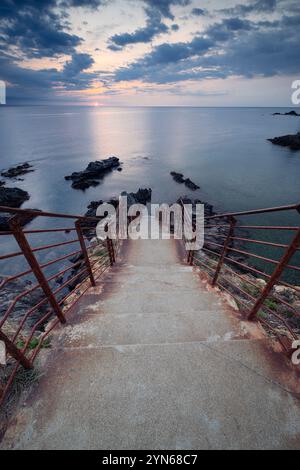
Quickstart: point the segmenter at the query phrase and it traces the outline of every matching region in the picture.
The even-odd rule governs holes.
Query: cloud
[[[76,35],[63,31],[69,27],[66,22],[66,18],[59,13],[55,12],[56,0],[31,0],[22,3],[17,0],[1,0],[0,9],[0,24],[2,41],[8,44],[9,48],[15,45],[22,54],[27,57],[52,57],[61,54],[68,54],[73,52],[76,46],[82,43],[82,39]]]
[[[160,34],[165,33],[169,31],[169,29],[162,21],[160,12],[156,10],[147,8],[146,11],[147,16],[146,27],[137,29],[135,32],[131,33],[116,34],[110,38],[108,47],[110,50],[117,51],[130,44],[143,43],[147,43],[152,41],[152,39]]]
[[[300,32],[300,16],[289,16],[285,15],[280,20],[255,22],[233,17],[211,25],[202,35],[198,35],[189,42],[184,42],[170,44],[166,43],[155,47],[152,52],[125,67],[118,69],[115,74],[115,81],[132,80],[138,79],[148,83],[155,83],[159,84],[174,83],[186,80],[200,80],[206,78],[224,78],[232,76],[241,76],[246,77],[284,75],[300,73],[300,58],[299,54]]]
[[[191,12],[192,15],[195,16],[205,16],[207,14],[206,10],[199,8],[193,8]]]
[[[173,20],[175,18],[174,17],[171,10],[172,6],[186,6],[190,4],[192,0],[144,0],[147,5],[153,9],[155,9],[159,11],[162,16]]]
[[[278,4],[278,0],[257,0],[253,2],[246,4],[238,4],[233,7],[221,9],[220,11],[224,14],[234,15],[238,15],[243,16],[252,13],[270,13],[274,12]]]
[[[4,56],[0,57],[1,78],[5,80],[9,85],[7,89],[7,96],[10,103],[15,99],[23,101],[27,99],[32,101],[47,100],[55,98],[57,88],[62,91],[84,90],[90,88],[94,80],[99,79],[99,73],[86,71],[95,61],[87,54],[83,54],[75,53],[70,60],[66,62],[62,70],[53,68],[38,70],[33,70],[20,66],[18,62]]]
[[[89,54],[83,53],[74,53],[72,57],[71,61],[66,62],[63,69],[65,77],[69,78],[77,76],[82,71],[88,69],[94,64],[94,60]]]

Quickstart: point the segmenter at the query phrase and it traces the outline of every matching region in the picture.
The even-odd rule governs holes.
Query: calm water
[[[104,108],[51,106],[47,107],[0,107],[0,168],[6,168],[15,163],[27,161],[33,162],[36,171],[25,176],[25,182],[9,183],[29,191],[31,198],[23,207],[82,214],[90,200],[103,199],[118,195],[122,190],[135,191],[140,187],[152,187],[154,202],[170,202],[185,194],[210,202],[219,211],[252,209],[300,202],[300,153],[277,147],[265,140],[270,137],[300,131],[300,118],[271,116],[278,109],[260,108]],[[111,155],[117,155],[123,163],[123,171],[110,173],[97,188],[91,188],[84,192],[73,190],[63,177],[71,172],[84,169],[89,161],[106,158]],[[198,192],[192,192],[174,182],[169,174],[173,170],[181,172],[202,187]],[[288,215],[279,214],[267,217],[272,223],[299,224],[299,217],[295,213]],[[32,226],[41,226],[41,221],[34,221]]]

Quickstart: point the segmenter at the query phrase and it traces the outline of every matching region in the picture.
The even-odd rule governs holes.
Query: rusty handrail
[[[9,362],[15,361],[15,365],[9,373],[6,383],[0,387],[0,405],[3,403],[19,367],[32,368],[38,353],[43,346],[44,341],[56,325],[66,322],[66,315],[88,288],[96,285],[96,281],[108,267],[115,263],[117,246],[110,240],[104,241],[99,244],[100,250],[98,254],[94,254],[93,245],[87,247],[86,242],[91,240],[92,236],[101,217],[91,217],[68,214],[37,211],[29,209],[22,209],[0,206],[0,212],[10,213],[14,216],[9,219],[10,231],[0,232],[0,236],[9,236],[14,238],[20,248],[19,252],[5,254],[0,256],[0,261],[9,261],[18,257],[23,256],[29,265],[27,269],[4,277],[0,283],[0,289],[8,288],[9,284],[20,279],[35,278],[35,282],[31,287],[16,293],[0,320],[0,340],[5,343],[7,353],[10,357]],[[70,219],[74,220],[74,225],[67,228],[55,228],[32,230],[24,230],[21,226],[19,216],[23,214],[32,215],[36,217]],[[61,235],[75,234],[76,238],[68,241],[64,241],[33,247],[27,238],[28,234]],[[78,243],[80,249],[75,251],[57,256],[45,262],[41,262],[37,259],[36,254],[57,248],[67,248],[74,243]],[[15,309],[21,301],[29,295],[38,290],[42,293],[33,306],[27,307],[21,317],[11,322]],[[52,319],[55,314],[57,318],[52,326],[40,335],[40,328],[47,322]],[[70,276],[57,287],[53,283],[71,270]],[[39,334],[38,345],[34,347],[31,354],[31,342],[37,333]],[[58,270],[53,274],[47,275],[44,271],[51,268],[52,272],[55,265]],[[63,263],[68,260],[73,262],[68,268]],[[76,256],[81,257],[74,261],[70,260]],[[28,329],[27,325],[30,318],[32,322]],[[76,288],[76,296],[72,295]],[[33,314],[38,318],[33,320]],[[46,307],[46,311],[39,310]],[[42,316],[37,315],[40,311]],[[63,292],[67,289],[68,293]]]
[[[268,307],[265,303],[269,297],[289,309],[296,317],[300,317],[300,312],[292,305],[278,295],[273,295],[273,289],[276,284],[292,289],[300,297],[300,288],[280,279],[285,269],[292,270],[296,272],[300,272],[300,267],[290,262],[292,258],[300,249],[300,226],[278,226],[233,224],[232,218],[254,215],[262,215],[268,213],[274,213],[286,211],[295,211],[300,215],[300,204],[292,204],[284,206],[247,211],[233,212],[228,212],[204,217],[205,222],[205,242],[203,247],[200,251],[204,253],[209,261],[205,263],[205,258],[200,258],[188,251],[188,263],[196,266],[205,271],[212,279],[212,286],[217,286],[232,296],[238,304],[241,304],[249,320],[258,320],[257,315],[260,309],[277,318],[286,328],[293,337],[297,337],[286,319]],[[294,234],[293,239],[288,243],[281,243],[252,238],[233,234],[235,228],[239,230],[264,230],[272,233],[286,231]],[[284,250],[283,254],[279,260],[253,253],[250,247],[246,250],[233,247],[236,242],[259,246]],[[247,263],[233,257],[234,253],[256,259],[261,263],[274,265],[274,271],[270,274]],[[256,296],[252,295],[231,279],[224,277],[222,270],[228,270],[230,265],[235,267],[235,270],[230,269],[231,275],[238,278],[259,291]],[[258,289],[258,285],[238,273],[237,269],[250,273],[255,277],[261,276],[266,280],[266,284],[262,290]],[[264,325],[268,324],[271,331],[276,332],[275,328],[264,319],[258,318]],[[222,228],[222,233],[208,231],[217,227]],[[234,291],[239,292],[248,302],[243,301]],[[249,311],[249,301],[254,302]],[[226,223],[216,221],[226,219]],[[180,200],[182,207],[184,207],[184,201]],[[230,285],[230,288],[226,287],[226,283]],[[213,258],[215,263],[212,267]],[[282,342],[280,336],[278,341]]]

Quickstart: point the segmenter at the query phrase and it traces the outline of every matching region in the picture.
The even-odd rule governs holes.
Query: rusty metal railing
[[[187,261],[190,265],[194,265],[205,271],[211,279],[211,285],[216,286],[234,298],[239,308],[248,320],[258,320],[277,337],[286,351],[290,353],[290,347],[272,323],[272,318],[283,325],[290,339],[299,339],[300,325],[300,230],[299,222],[300,204],[240,212],[227,213],[205,216],[204,247],[198,252],[188,252]],[[296,226],[244,224],[244,217],[254,216],[257,218],[262,215],[291,211],[295,213]],[[295,304],[283,298],[276,290],[279,285],[293,292],[298,300]],[[268,257],[264,254],[259,254],[254,247],[278,250],[278,256]],[[288,271],[294,273],[294,282],[288,282],[281,277]],[[256,233],[263,233],[267,239],[256,238]],[[291,324],[290,318],[297,319],[297,326]],[[285,233],[286,243],[277,235]],[[280,310],[284,310],[287,315],[283,316]],[[195,230],[195,222],[193,218],[192,224]],[[184,209],[184,201],[180,200],[182,206]],[[263,282],[257,283],[258,278]],[[187,211],[185,217],[189,217]],[[259,268],[255,263],[259,262]]]
[[[7,307],[0,317],[0,340],[5,343],[8,359],[7,366],[2,369],[3,376],[0,382],[0,407],[4,401],[18,371],[20,367],[31,370],[40,351],[45,345],[51,331],[59,324],[65,324],[67,315],[70,310],[91,286],[95,286],[96,282],[106,269],[115,263],[118,249],[118,240],[113,240],[108,239],[102,242],[95,237],[96,226],[101,218],[38,211],[17,209],[0,206],[0,213],[8,213],[12,215],[9,221],[10,230],[0,232],[0,241],[7,239],[13,240],[18,247],[18,251],[0,254],[0,262],[6,266],[11,262],[21,258],[27,267],[20,271],[11,273],[4,277],[1,272],[0,293],[8,292],[9,301]],[[68,227],[30,230],[23,229],[20,218],[25,215],[37,218],[65,219],[71,222]],[[57,240],[53,243],[34,247],[29,239],[33,235],[50,236],[63,237],[63,240]],[[32,295],[36,296],[33,304],[29,304],[16,319],[15,313],[18,306]],[[37,258],[40,253],[48,253],[51,259],[43,263]],[[65,251],[74,245],[78,246],[67,253]],[[57,250],[54,257],[53,249]],[[57,254],[62,248],[63,253]],[[64,266],[71,261],[70,265]]]

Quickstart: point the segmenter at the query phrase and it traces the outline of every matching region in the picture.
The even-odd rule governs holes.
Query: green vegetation
[[[35,337],[31,339],[28,346],[28,350],[34,350],[39,344],[39,338]],[[51,346],[51,342],[50,338],[46,338],[43,342],[41,348],[43,349],[50,348]],[[17,343],[17,347],[22,350],[25,346],[26,342],[25,340],[21,340]]]
[[[261,310],[257,313],[257,317],[260,319],[266,320],[268,318],[268,314],[265,312]]]
[[[242,284],[242,289],[246,292],[253,297],[257,297],[260,293],[260,289],[258,287],[254,286],[251,284],[245,282],[243,283]]]
[[[272,300],[266,299],[265,302],[264,302],[267,307],[274,311],[278,310],[277,309],[277,305],[278,306],[277,302],[276,302]]]

